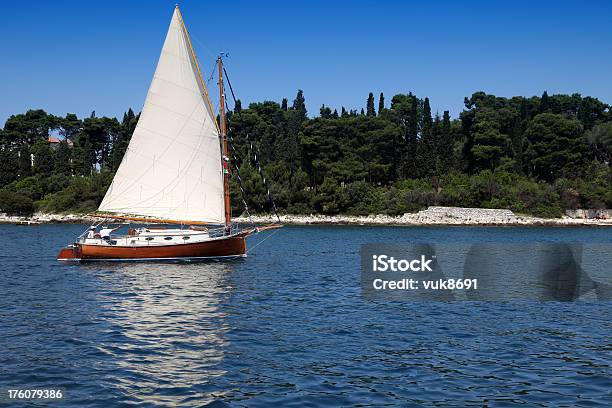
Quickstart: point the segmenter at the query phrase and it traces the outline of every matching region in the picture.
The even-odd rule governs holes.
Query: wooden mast
[[[226,120],[225,109],[225,99],[223,77],[222,57],[220,54],[217,60],[218,65],[219,77],[220,103],[220,129],[222,140],[222,154],[223,170],[224,192],[225,222],[225,227],[229,230],[231,223],[230,188],[229,177],[230,179],[229,170],[229,159],[228,144]]]

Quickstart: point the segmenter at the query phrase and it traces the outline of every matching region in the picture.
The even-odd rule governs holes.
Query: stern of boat
[[[65,247],[61,249],[57,257],[57,261],[72,262],[76,262],[80,261],[80,245],[73,244]]]

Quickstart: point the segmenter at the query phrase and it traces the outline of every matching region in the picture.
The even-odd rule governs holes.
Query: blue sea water
[[[491,228],[317,227],[285,227],[253,249],[246,260],[189,264],[121,263],[67,265],[54,261],[58,250],[83,230],[83,225],[0,226],[0,389],[4,394],[8,388],[61,388],[66,392],[63,402],[27,402],[32,406],[100,407],[123,406],[346,406],[527,407],[612,406],[612,302],[599,301],[559,302],[439,302],[367,301],[361,295],[359,250],[363,243],[552,242],[612,243],[612,228]],[[267,236],[263,234],[248,239],[251,247]],[[0,395],[0,405],[10,403]]]

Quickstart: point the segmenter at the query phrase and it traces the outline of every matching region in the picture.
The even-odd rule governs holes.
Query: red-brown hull
[[[157,246],[139,247],[106,246],[98,245],[79,245],[72,248],[64,248],[57,257],[61,260],[87,261],[102,260],[158,260],[197,259],[229,257],[238,257],[246,255],[246,235],[241,234],[197,243]]]

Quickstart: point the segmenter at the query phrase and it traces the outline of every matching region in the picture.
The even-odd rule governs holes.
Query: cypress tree
[[[292,109],[297,112],[301,114],[299,115],[304,119],[306,118],[307,112],[305,104],[305,99],[303,95],[303,91],[300,89],[297,93],[296,97],[293,103]]]
[[[421,161],[418,156],[418,132],[418,98],[411,93],[409,93],[408,99],[410,102],[406,126],[406,134],[405,147],[403,150],[402,164],[403,176],[407,178],[415,177],[417,174],[417,167]]]
[[[449,132],[450,134],[450,118],[449,111],[447,110],[443,112],[443,128],[445,132]]]
[[[547,91],[544,91],[541,98],[539,113],[543,113],[548,111],[550,107],[550,103],[548,93],[547,95]]]
[[[441,132],[439,140],[438,152],[439,152],[441,167],[443,171],[446,171],[454,166],[454,143],[453,136],[451,132],[451,125],[449,111],[444,111],[442,121]]]
[[[332,113],[331,109],[323,104],[320,109],[320,116],[325,119],[327,119],[331,118],[332,114]]]
[[[411,102],[408,115],[408,121],[407,125],[408,135],[408,139],[412,141],[416,141],[418,134],[418,101],[417,97],[409,93],[409,99]]]
[[[385,108],[384,107],[384,96],[382,92],[381,91],[379,98],[378,111],[378,115],[380,116]]]
[[[282,152],[285,161],[289,167],[291,175],[298,169],[301,155],[301,151],[299,139],[299,135],[302,129],[304,121],[307,121],[306,113],[305,100],[302,90],[298,90],[296,97],[291,108],[287,111],[286,118],[286,136],[283,141]]]
[[[423,130],[426,132],[431,130],[432,126],[432,116],[429,99],[426,97],[423,104]]]
[[[362,107],[361,110],[360,115],[363,116],[365,115],[364,110]]]
[[[367,103],[366,105],[367,111],[366,115],[369,116],[376,116],[376,112],[374,106],[374,97],[372,92],[370,92],[368,96]]]
[[[287,98],[283,98],[281,104],[281,108],[283,111],[287,111],[288,109],[288,102]]]

